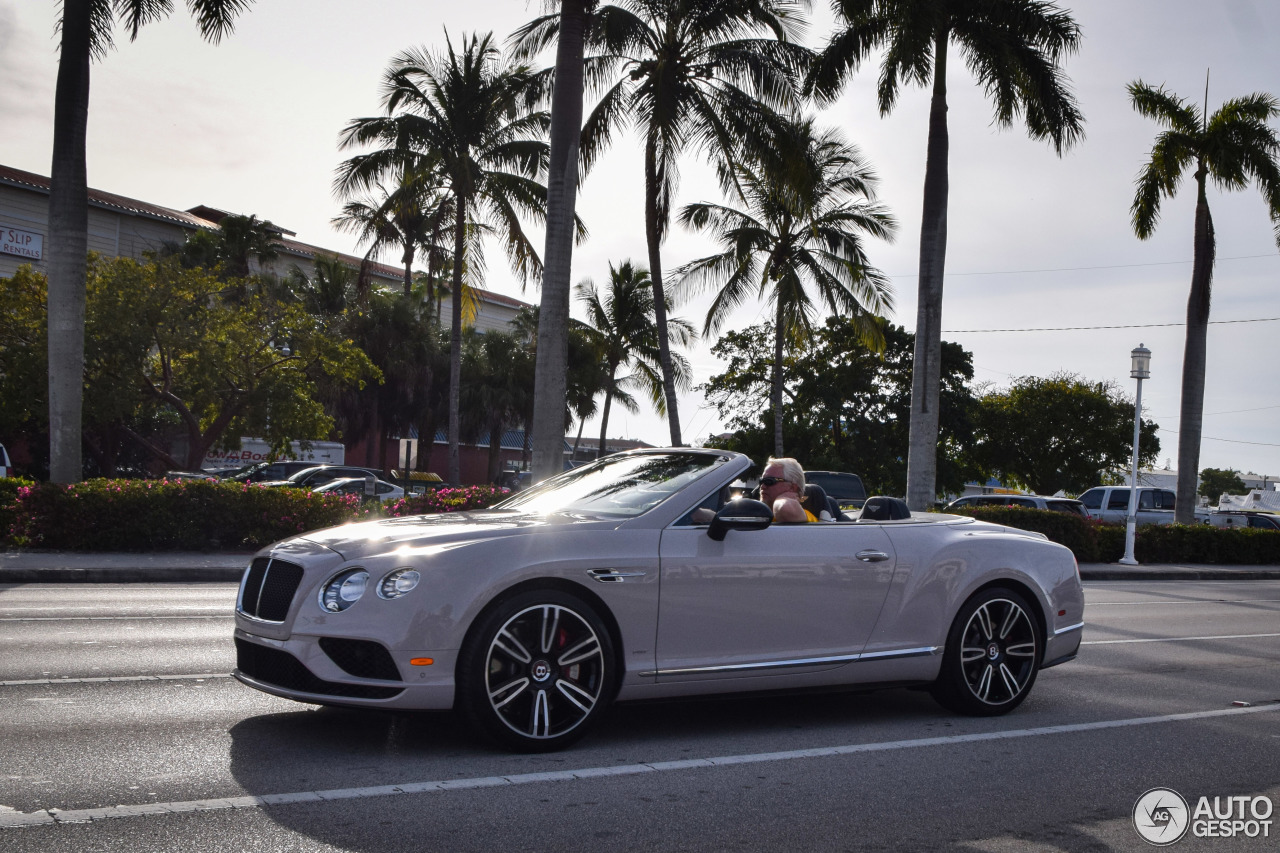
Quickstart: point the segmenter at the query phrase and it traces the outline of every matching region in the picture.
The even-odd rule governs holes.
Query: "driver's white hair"
[[[766,464],[766,468],[775,464],[781,466],[783,479],[796,486],[798,492],[803,493],[806,483],[804,469],[796,459],[790,457],[776,458],[770,457]]]

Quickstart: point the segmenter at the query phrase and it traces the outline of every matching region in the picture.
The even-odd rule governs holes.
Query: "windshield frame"
[[[611,455],[563,473],[517,493],[494,505],[489,509],[523,512],[535,514],[580,514],[613,518],[624,521],[646,516],[682,495],[691,498],[696,485],[722,471],[738,455],[731,452],[697,448],[677,448],[671,449],[633,451]],[[557,506],[546,506],[548,496],[560,490],[568,488],[598,474],[601,470],[642,459],[660,457],[690,457],[704,460],[700,469],[688,480],[679,484],[651,504],[636,512],[622,510],[614,511],[595,505],[570,502]]]

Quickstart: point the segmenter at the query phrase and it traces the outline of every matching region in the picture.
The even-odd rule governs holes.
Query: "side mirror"
[[[729,530],[762,530],[770,526],[773,520],[773,513],[766,503],[756,500],[742,498],[728,502],[716,515],[708,527],[708,536],[715,541],[723,541]]]

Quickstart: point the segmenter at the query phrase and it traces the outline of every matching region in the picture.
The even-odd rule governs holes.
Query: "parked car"
[[[0,444],[0,477],[8,477],[15,476],[12,464],[6,449],[3,444]]]
[[[1126,523],[1131,490],[1124,486],[1100,486],[1089,490],[1080,496],[1080,500],[1090,518],[1112,523]],[[1140,488],[1138,494],[1138,505],[1136,511],[1137,525],[1174,523],[1175,493],[1169,489],[1151,488]],[[1194,513],[1197,522],[1208,522],[1209,514],[1207,509],[1195,508]]]
[[[805,471],[805,483],[820,486],[829,498],[834,499],[841,510],[860,509],[868,497],[863,483],[858,475],[850,473],[826,471]]]
[[[379,479],[374,479],[374,493],[371,497],[366,494],[366,478],[360,477],[344,477],[327,482],[312,491],[319,493],[353,494],[381,501],[397,500],[404,497],[404,489],[398,486]]]
[[[313,489],[334,479],[356,477],[363,478],[367,475],[383,478],[384,472],[371,468],[330,465],[313,465],[296,472],[283,480],[262,482],[261,485],[268,487],[285,487]]]
[[[1057,511],[1088,518],[1083,505],[1080,500],[1048,496],[1030,495],[993,494],[967,496],[956,499],[945,506],[942,511],[948,512],[956,508],[986,506],[1009,506]]]
[[[1272,512],[1252,510],[1227,510],[1209,512],[1209,524],[1218,527],[1246,527],[1280,531],[1280,515]]]
[[[762,690],[910,684],[926,686],[943,706],[960,713],[982,716],[1008,713],[1026,698],[1039,670],[1073,660],[1080,646],[1085,601],[1072,552],[1036,534],[957,516],[901,513],[897,520],[774,524],[770,508],[757,500],[729,500],[729,486],[753,464],[744,454],[676,447],[618,453],[538,484],[486,510],[362,522],[299,535],[259,551],[245,572],[235,607],[236,679],[260,691],[308,703],[383,709],[455,709],[479,731],[516,750],[543,751],[565,746],[587,732],[611,702]]]
[[[297,472],[310,468],[316,467],[316,463],[312,461],[280,460],[271,462],[264,462],[236,469],[222,475],[222,479],[237,482],[271,482],[285,480]]]

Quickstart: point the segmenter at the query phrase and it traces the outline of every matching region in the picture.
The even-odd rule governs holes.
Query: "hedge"
[[[1250,528],[1220,528],[1207,525],[1174,525],[1141,525],[1135,532],[1135,558],[1141,563],[1188,563],[1254,565],[1280,564],[1280,532]],[[966,515],[997,524],[1043,533],[1051,540],[1072,549],[1078,562],[1115,562],[1124,555],[1125,525],[1107,524],[1056,511],[1010,507],[976,507],[953,510],[954,514]]]
[[[357,495],[327,495],[287,488],[265,488],[257,485],[181,480],[92,480],[66,486],[0,478],[0,535],[10,546],[85,551],[222,550],[254,549],[305,531],[386,515],[405,515],[482,508],[505,496],[506,490],[483,487],[444,490],[395,502],[387,507],[363,503]]]

